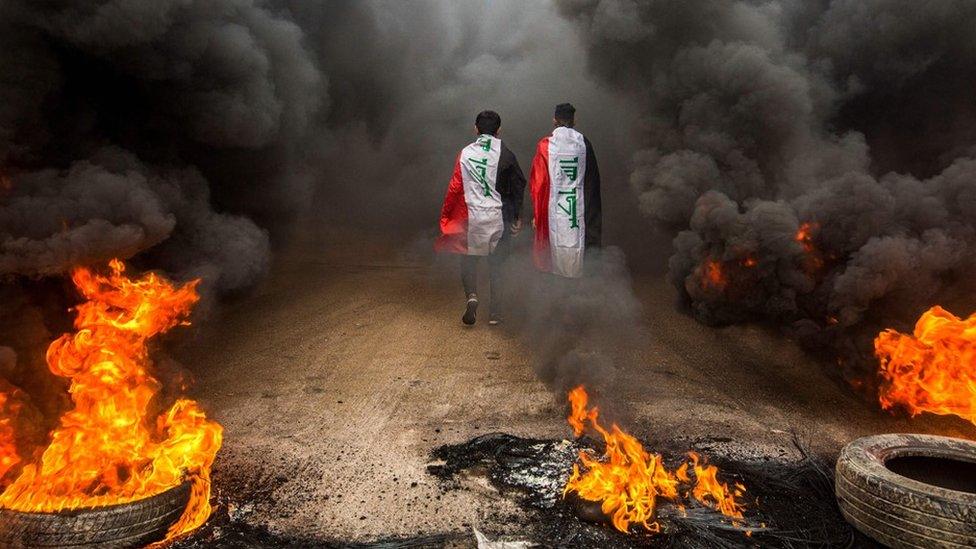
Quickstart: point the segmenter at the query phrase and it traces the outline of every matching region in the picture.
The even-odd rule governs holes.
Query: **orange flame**
[[[794,238],[797,242],[801,244],[806,252],[811,252],[815,250],[813,243],[813,231],[820,226],[812,222],[803,222],[800,226]]]
[[[152,364],[147,347],[148,339],[182,324],[199,298],[196,289],[198,279],[178,288],[152,272],[134,281],[123,275],[124,264],[113,259],[107,277],[79,267],[71,277],[85,301],[76,308],[75,333],[63,335],[51,344],[46,355],[51,372],[69,379],[73,408],[64,413],[38,463],[26,464],[17,478],[0,495],[0,507],[22,511],[47,512],[124,503],[156,495],[189,479],[193,484],[191,499],[181,519],[169,529],[168,538],[187,532],[203,524],[210,515],[210,468],[222,441],[222,426],[207,419],[195,401],[180,398],[168,410],[154,417],[149,408],[160,389],[160,383],[148,372]]]
[[[737,499],[745,496],[745,486],[736,482],[733,489],[717,479],[718,469],[715,465],[708,465],[704,457],[691,450],[688,455],[691,460],[691,465],[695,474],[696,482],[691,493],[695,499],[716,508],[724,515],[735,518],[743,518],[744,507]],[[687,470],[689,463],[684,463],[679,470],[684,469],[683,476],[687,482]]]
[[[586,421],[603,439],[606,446],[603,456],[597,459],[584,450],[579,453],[580,464],[574,464],[571,475],[564,488],[563,495],[574,492],[582,499],[601,503],[601,509],[611,520],[614,527],[621,532],[628,532],[631,525],[640,525],[651,532],[660,532],[660,525],[655,521],[658,497],[677,502],[681,483],[691,484],[686,462],[674,474],[668,470],[659,454],[647,452],[638,440],[613,423],[609,432],[598,422],[598,412],[595,407],[587,411],[588,395],[582,385],[572,390],[568,396],[572,410],[568,419],[577,437],[582,434]],[[738,484],[734,491],[716,479],[718,468],[707,465],[696,453],[690,452],[696,482],[691,489],[691,496],[701,503],[714,508],[731,518],[742,518],[744,506],[736,499],[744,496],[745,488]]]
[[[824,260],[820,252],[814,244],[814,232],[820,228],[820,224],[813,222],[804,222],[800,226],[793,239],[801,245],[805,253],[805,257],[803,263],[804,270],[811,274],[821,269],[824,265]]]
[[[575,437],[579,437],[583,434],[587,420],[594,421],[598,415],[598,410],[595,406],[588,412],[587,405],[588,397],[583,386],[578,386],[570,391],[568,397],[571,407],[571,412],[567,419],[568,423],[572,426]]]
[[[701,276],[701,283],[704,288],[711,288],[719,290],[723,289],[727,283],[721,262],[711,259],[702,264],[703,272]]]
[[[23,404],[21,390],[0,380],[3,389],[0,393],[0,485],[4,485],[5,478],[21,461],[17,448],[17,440],[14,422],[19,415]]]
[[[963,321],[939,306],[934,306],[920,316],[911,335],[888,329],[880,333],[875,340],[875,353],[880,363],[881,386],[879,390],[879,402],[887,410],[899,405],[905,408],[914,416],[926,411],[942,415],[956,415],[976,424],[976,320],[976,313]]]

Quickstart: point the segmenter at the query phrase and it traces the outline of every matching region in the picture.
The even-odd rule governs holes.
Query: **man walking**
[[[601,243],[602,219],[599,170],[591,142],[575,129],[575,108],[568,102],[555,106],[553,132],[538,143],[530,174],[531,189],[534,211],[533,225],[535,232],[533,251],[534,263],[539,270],[570,278],[582,276],[584,255],[586,248],[598,248]]]
[[[490,291],[489,324],[494,325],[501,321],[504,302],[504,292],[501,267],[509,248],[511,238],[519,233],[522,227],[521,212],[526,180],[514,154],[497,137],[501,124],[500,116],[496,112],[487,110],[478,114],[475,121],[476,140],[461,150],[445,197],[440,220],[441,235],[435,244],[435,250],[461,254],[461,271],[462,283],[467,300],[462,322],[467,325],[475,324],[478,302],[478,257],[488,256]]]

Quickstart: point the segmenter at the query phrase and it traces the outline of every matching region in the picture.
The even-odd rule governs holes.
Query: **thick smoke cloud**
[[[584,268],[584,276],[578,279],[564,279],[535,272],[523,256],[508,261],[505,280],[509,281],[506,312],[512,313],[506,321],[512,337],[520,337],[524,345],[533,352],[532,365],[539,378],[553,390],[558,401],[562,404],[568,391],[581,383],[596,393],[617,393],[617,370],[614,360],[615,350],[632,348],[641,336],[640,305],[632,289],[631,278],[623,252],[617,247],[587,250]]]
[[[865,349],[863,340],[882,326],[911,321],[922,309],[972,286],[963,274],[972,267],[976,245],[972,198],[976,190],[976,117],[970,95],[976,81],[976,48],[968,30],[976,23],[976,7],[970,2],[946,0],[921,3],[899,0],[801,2],[576,0],[559,3],[564,15],[577,23],[589,42],[589,69],[643,105],[644,148],[636,154],[630,180],[645,216],[677,233],[669,266],[671,278],[698,319],[718,324],[758,318],[792,326],[808,343]]]
[[[132,2],[92,0],[81,2],[8,2],[0,6],[0,197],[0,277],[53,276],[80,264],[101,263],[112,257],[134,258],[141,268],[161,268],[181,278],[204,276],[204,287],[228,292],[253,284],[269,268],[272,237],[288,234],[280,227],[307,217],[329,225],[353,223],[410,234],[432,228],[456,151],[471,137],[474,113],[489,107],[503,113],[502,135],[527,165],[535,141],[550,130],[552,105],[569,99],[578,105],[582,128],[599,147],[610,179],[627,154],[629,112],[619,108],[619,95],[603,87],[587,73],[577,32],[550,4],[517,2],[415,3],[343,1],[318,3],[292,1]]]
[[[206,284],[220,291],[251,285],[268,268],[269,246],[267,232],[237,213],[267,217],[291,211],[310,191],[298,182],[304,171],[302,145],[320,108],[325,107],[324,77],[301,42],[303,33],[294,23],[258,2],[101,2],[5,2],[0,9],[0,63],[2,103],[0,110],[0,164],[7,181],[0,210],[0,275],[43,276],[117,256],[127,258],[162,245],[157,257],[146,263],[188,276],[207,274]]]
[[[484,109],[495,109],[502,117],[501,137],[514,152],[527,174],[536,141],[551,131],[554,105],[571,100],[578,108],[578,126],[593,142],[607,171],[609,208],[627,209],[632,199],[626,189],[612,186],[613,181],[623,182],[632,134],[631,114],[620,95],[604,86],[586,70],[585,53],[575,28],[548,2],[497,1],[493,2],[361,2],[326,15],[334,21],[333,30],[320,30],[325,15],[315,3],[293,2],[292,9],[335,85],[329,86],[333,102],[329,117],[334,129],[316,148],[316,161],[334,184],[320,187],[315,209],[335,223],[352,223],[399,232],[433,230],[457,151],[473,138],[475,114]]]

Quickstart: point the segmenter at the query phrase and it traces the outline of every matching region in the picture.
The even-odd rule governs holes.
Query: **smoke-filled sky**
[[[676,232],[668,273],[695,316],[706,322],[768,321],[790,327],[808,344],[839,349],[845,361],[870,350],[870,339],[881,327],[910,323],[926,307],[948,300],[968,315],[974,305],[970,280],[976,248],[976,103],[971,90],[976,86],[976,44],[969,30],[976,26],[976,4],[965,0],[840,0],[813,2],[566,0],[559,7],[584,33],[591,71],[641,104],[639,151],[634,156],[630,182],[644,214],[657,226]]]
[[[630,112],[616,108],[619,98],[588,74],[578,32],[547,2],[406,2],[112,1],[95,0],[83,2],[5,2],[0,8],[0,165],[10,184],[0,208],[0,273],[29,276],[58,274],[77,264],[138,255],[148,266],[164,268],[181,276],[204,276],[206,286],[228,291],[250,285],[269,268],[269,233],[306,213],[333,223],[354,223],[418,232],[433,226],[454,155],[471,135],[474,115],[485,107],[498,110],[503,116],[503,135],[527,167],[534,142],[549,130],[553,104],[570,99],[579,105],[581,129],[592,128],[607,157],[622,166]]]
[[[205,287],[221,292],[249,287],[266,272],[286,227],[306,218],[422,236],[433,230],[454,155],[471,137],[474,114],[487,107],[502,113],[502,135],[527,170],[535,141],[550,130],[552,105],[569,100],[578,107],[578,126],[592,141],[602,164],[606,235],[631,257],[664,265],[693,313],[708,323],[761,319],[794,327],[818,342],[863,325],[908,320],[923,306],[967,289],[976,238],[976,40],[976,5],[970,0],[609,0],[497,1],[101,0],[7,0],[0,5],[0,275],[10,282],[60,275],[72,266],[119,256],[184,277],[203,276]]]
[[[316,30],[312,39],[329,58],[323,61],[333,75],[354,75],[352,81],[342,76],[334,88],[333,132],[327,136],[329,144],[318,147],[316,160],[332,183],[321,186],[318,207],[325,210],[336,200],[361,206],[342,211],[347,221],[399,230],[433,230],[453,163],[459,149],[473,138],[474,115],[482,109],[494,109],[502,115],[501,136],[517,156],[527,175],[536,141],[551,131],[554,104],[571,100],[578,108],[579,128],[589,135],[618,185],[616,190],[628,196],[611,204],[625,210],[632,197],[626,190],[627,165],[635,124],[628,100],[589,73],[582,41],[576,27],[546,2],[473,2],[388,2],[356,3],[355,18],[371,23],[347,26],[339,35]],[[296,7],[297,17],[304,20],[310,15]]]

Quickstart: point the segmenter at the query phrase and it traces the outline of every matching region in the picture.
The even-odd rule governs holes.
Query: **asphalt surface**
[[[279,254],[270,277],[254,292],[228,301],[206,319],[176,357],[196,376],[192,391],[225,427],[225,441],[216,466],[217,490],[234,490],[232,516],[287,536],[348,542],[404,536],[482,531],[518,537],[520,508],[475,477],[465,490],[443,490],[426,471],[431,449],[498,430],[524,437],[569,437],[562,398],[542,383],[534,372],[532,341],[480,322],[472,329],[460,325],[463,302],[454,262],[431,262],[423,240],[396,246],[384,238],[342,231],[306,239]],[[927,417],[912,420],[879,410],[875,404],[829,375],[831,365],[818,362],[775,331],[746,325],[718,329],[702,326],[673,307],[675,292],[661,276],[640,275],[632,282],[642,310],[634,338],[605,350],[616,369],[612,402],[600,403],[615,411],[627,428],[645,439],[674,441],[719,438],[748,451],[784,453],[795,431],[814,451],[830,455],[856,436],[884,432],[926,432],[974,437],[976,430],[961,420]]]

